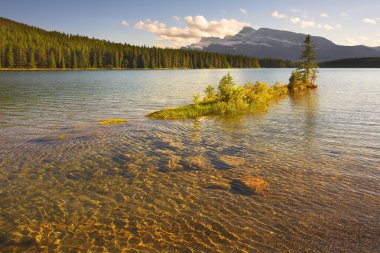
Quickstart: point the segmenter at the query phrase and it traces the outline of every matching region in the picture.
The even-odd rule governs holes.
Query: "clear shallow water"
[[[227,70],[145,71],[5,72],[0,72],[0,251],[81,251],[85,250],[118,252],[122,249],[132,252],[306,252],[375,252],[380,246],[380,71],[361,69],[321,69],[318,89],[305,95],[284,99],[271,106],[268,113],[231,120],[215,119],[202,119],[198,121],[150,121],[143,115],[163,107],[186,104],[195,92],[203,90],[207,84],[215,84]],[[259,70],[230,70],[238,83],[257,80],[286,82],[291,69],[263,69]],[[231,188],[231,181],[250,175],[265,179],[269,184],[263,195],[246,195]],[[128,124],[103,127],[97,124],[98,119],[121,117],[130,120]]]

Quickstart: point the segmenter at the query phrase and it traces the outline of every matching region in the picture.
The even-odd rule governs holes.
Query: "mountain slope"
[[[183,48],[184,49],[198,50],[210,52],[244,55],[261,58],[277,58],[286,60],[297,61],[302,50],[302,46],[306,36],[306,34],[297,33],[266,28],[261,28],[257,30],[250,27],[244,27],[239,33],[233,36],[227,36],[223,39],[217,38],[202,38],[199,42]],[[327,61],[344,58],[373,57],[380,57],[380,50],[364,46],[343,46],[337,45],[330,41],[322,37],[312,36],[312,40],[316,47],[316,54],[319,61]]]
[[[380,68],[380,58],[353,58],[349,59],[343,59],[325,62],[320,63],[319,66],[322,68]]]

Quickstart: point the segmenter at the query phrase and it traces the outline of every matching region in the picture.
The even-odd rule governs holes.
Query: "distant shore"
[[[64,68],[66,69],[58,68],[0,68],[0,71],[88,71],[93,70],[91,71],[104,70],[173,70],[173,68],[157,68],[153,69],[149,68]],[[178,69],[190,69],[188,68],[175,68]]]
[[[74,68],[76,69],[70,68],[64,68],[66,69],[58,68],[0,68],[0,71],[89,71],[112,70],[191,70],[214,69],[268,69],[272,69],[267,67],[263,67],[259,68]],[[345,62],[343,63],[339,61],[331,61],[333,62],[320,63],[320,68],[376,68],[380,68],[380,62],[373,62],[362,64],[362,65],[355,62]]]
[[[234,68],[230,67],[232,68],[74,68],[76,69],[70,68],[64,68],[66,69],[58,68],[0,68],[0,71],[88,71],[109,70],[194,70],[215,69],[271,69],[267,67],[255,68]]]
[[[155,69],[149,68],[74,68],[76,69],[68,68],[65,69],[59,68],[12,68],[0,68],[0,71],[93,71],[114,70],[163,70],[201,70],[201,69],[181,68],[153,68]],[[209,69],[221,69],[219,68],[207,68]],[[227,68],[230,69],[241,69],[239,68]],[[202,68],[205,69],[207,69],[206,68]]]

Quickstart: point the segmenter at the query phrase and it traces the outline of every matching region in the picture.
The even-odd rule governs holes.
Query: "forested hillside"
[[[213,68],[247,68],[270,67],[292,67],[296,64],[288,61],[272,59],[259,59],[250,57],[235,55],[224,55],[220,54],[195,51],[172,49],[164,49],[155,47],[135,46],[127,44],[115,43],[106,40],[92,39],[87,37],[56,32],[49,32],[44,30],[19,23],[0,17],[0,68],[29,68],[74,69],[97,68]]]
[[[320,67],[325,68],[380,68],[380,58],[379,58],[373,57],[375,58],[356,58],[344,59],[326,62],[320,63]]]

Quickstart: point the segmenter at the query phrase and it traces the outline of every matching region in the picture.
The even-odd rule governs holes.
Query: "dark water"
[[[189,103],[192,95],[209,84],[215,84],[227,70],[147,71],[17,72],[0,72],[0,252],[87,252],[217,252],[378,252],[380,245],[380,70],[352,69],[322,69],[320,75],[319,88],[304,95],[286,98],[271,106],[268,113],[234,119],[203,118],[197,121],[152,121],[145,118],[145,114],[164,107]],[[238,83],[257,80],[286,82],[291,69],[258,70],[230,70]],[[267,181],[270,186],[261,194],[248,194],[234,190],[233,182],[246,176],[255,176]],[[117,117],[130,119],[128,124],[101,127],[97,120]]]

